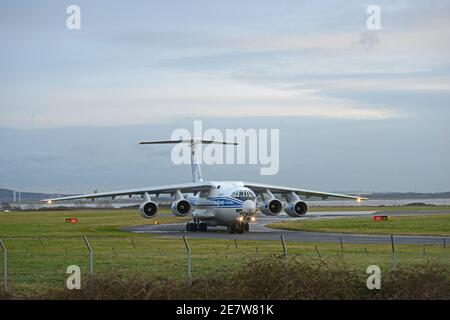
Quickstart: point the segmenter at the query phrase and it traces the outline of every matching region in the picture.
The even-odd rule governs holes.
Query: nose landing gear
[[[234,222],[233,224],[227,227],[227,229],[230,234],[234,234],[236,233],[241,234],[249,231],[249,223],[247,222]]]

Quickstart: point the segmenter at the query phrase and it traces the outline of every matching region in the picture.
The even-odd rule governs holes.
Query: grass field
[[[79,236],[83,235],[110,236],[128,237],[130,235],[119,230],[121,227],[146,224],[163,223],[181,222],[189,220],[189,218],[182,218],[173,216],[168,210],[161,210],[161,213],[154,219],[147,220],[140,217],[137,210],[84,210],[54,211],[4,212],[0,212],[0,237],[12,236],[16,237],[29,236],[33,237],[44,236]],[[383,207],[355,207],[345,206],[343,207],[311,207],[310,212],[325,211],[407,211],[411,210],[418,211],[443,210],[450,210],[450,206],[425,206]],[[79,223],[74,225],[65,223],[65,219],[70,217],[79,217]]]
[[[361,205],[357,206],[310,206],[308,210],[309,212],[326,211],[364,211],[391,212],[414,211],[439,211],[437,210],[444,211],[450,211],[450,205],[424,205],[396,206],[368,206]]]
[[[189,218],[183,218],[174,216],[165,211],[160,214],[154,219],[143,219],[136,210],[73,210],[69,211],[37,211],[0,213],[0,237],[12,236],[16,237],[29,236],[34,237],[79,236],[83,235],[90,236],[94,235],[126,237],[131,235],[121,231],[120,228],[125,226],[164,223],[180,222],[189,220]],[[66,223],[64,219],[74,217],[80,219],[77,224]]]
[[[299,231],[329,232],[350,233],[376,234],[391,235],[389,234],[402,235],[423,235],[446,236],[450,236],[450,214],[440,214],[438,215],[433,215],[393,216],[388,219],[384,221],[374,221],[372,217],[354,217],[334,219],[299,220],[295,221],[274,223],[268,227],[279,229]]]
[[[63,288],[65,284],[67,266],[74,264],[81,266],[84,279],[88,279],[89,269],[88,251],[82,238],[83,234],[88,237],[94,250],[94,275],[106,276],[110,274],[124,278],[129,278],[137,274],[141,277],[160,276],[183,282],[187,280],[187,258],[183,240],[140,234],[132,234],[121,231],[120,227],[150,223],[166,223],[183,221],[187,218],[177,218],[164,212],[155,220],[143,220],[135,210],[87,210],[83,211],[42,212],[22,212],[0,213],[0,237],[8,250],[8,270],[10,291],[20,297],[24,297],[43,292],[48,289]],[[225,275],[241,270],[252,260],[273,257],[281,260],[283,251],[280,241],[236,241],[231,235],[229,240],[216,240],[188,239],[192,252],[192,275],[195,280],[214,275]],[[390,245],[366,245],[331,243],[309,243],[287,242],[288,259],[307,261],[322,265],[326,264],[328,268],[346,268],[365,278],[367,265],[377,264],[384,270],[391,270],[393,263]],[[395,266],[408,266],[431,262],[450,267],[450,250],[441,246],[398,245]],[[65,218],[76,217],[80,220],[78,224],[65,223]],[[3,281],[3,263],[0,267],[0,281]]]

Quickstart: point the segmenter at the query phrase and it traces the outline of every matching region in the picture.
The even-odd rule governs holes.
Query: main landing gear
[[[241,234],[249,231],[249,223],[247,222],[234,222],[233,224],[227,227],[228,232],[231,234],[237,233]]]
[[[188,222],[186,225],[186,231],[199,231],[206,232],[207,230],[207,223],[196,221],[192,222]]]

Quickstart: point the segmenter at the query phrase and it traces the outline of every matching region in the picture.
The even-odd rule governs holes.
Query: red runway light
[[[65,222],[66,220],[66,224],[67,223],[75,224],[78,223],[78,218],[66,218]]]

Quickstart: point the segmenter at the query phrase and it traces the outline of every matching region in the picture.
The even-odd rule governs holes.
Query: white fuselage
[[[194,208],[192,215],[193,218],[206,223],[211,226],[222,225],[230,225],[241,217],[248,219],[256,213],[256,196],[250,189],[245,187],[243,182],[235,181],[213,181],[213,188],[208,192],[202,192],[196,195],[190,195],[185,198],[191,203]]]

